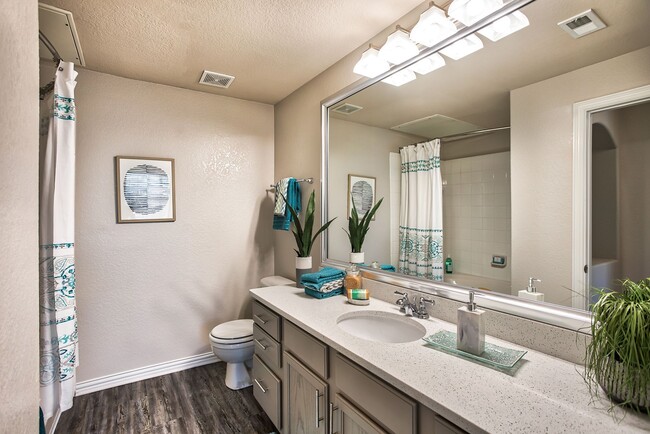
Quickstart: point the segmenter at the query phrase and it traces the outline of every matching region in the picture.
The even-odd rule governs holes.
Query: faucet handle
[[[435,305],[435,300],[434,300],[430,298],[420,297],[419,300],[419,305],[421,309],[425,308],[425,303],[431,304],[432,306]]]
[[[394,291],[394,294],[402,297],[396,301],[396,305],[400,306],[400,311],[406,313],[406,309],[410,304],[408,296],[408,294],[404,292]]]
[[[433,305],[435,305],[435,300],[431,299],[432,298],[419,297],[419,304],[417,310],[417,317],[421,319],[427,319],[429,318],[429,314],[427,310],[426,309],[426,305],[427,303]]]

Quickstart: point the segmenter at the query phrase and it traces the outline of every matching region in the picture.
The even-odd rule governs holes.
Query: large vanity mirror
[[[346,234],[351,196],[363,208],[383,197],[363,246],[367,270],[380,280],[415,288],[423,288],[460,300],[473,287],[486,306],[570,328],[584,327],[590,305],[599,296],[591,287],[616,288],[618,279],[626,277],[637,280],[650,276],[650,177],[644,174],[650,164],[650,37],[647,24],[650,6],[647,0],[616,2],[609,0],[516,0],[485,19],[462,30],[431,48],[421,47],[420,55],[386,73],[340,92],[323,103],[324,221],[338,216],[327,232],[323,253],[324,263],[343,265],[350,261],[350,245]],[[518,8],[529,19],[528,27],[495,42],[478,33],[483,48],[457,60],[441,51],[445,65],[398,87],[383,81],[405,67]],[[557,24],[580,15],[565,30]],[[410,30],[419,18],[415,14],[411,22],[399,23]],[[599,17],[605,28],[590,32]],[[449,2],[436,0],[435,5],[445,9]]]

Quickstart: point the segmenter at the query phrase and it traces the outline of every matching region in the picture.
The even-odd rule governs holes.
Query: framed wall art
[[[348,176],[348,218],[351,218],[352,206],[353,199],[359,217],[362,217],[371,210],[375,203],[375,191],[376,179],[377,178],[350,174]],[[376,219],[373,216],[372,220]]]
[[[160,158],[116,156],[115,161],[117,208],[117,223],[175,222],[175,198],[174,159],[168,158]]]

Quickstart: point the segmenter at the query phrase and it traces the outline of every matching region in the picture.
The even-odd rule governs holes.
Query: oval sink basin
[[[362,312],[354,312],[343,314],[337,319],[337,323],[340,328],[346,332],[360,338],[375,342],[390,343],[402,343],[415,341],[421,338],[425,335],[426,331],[425,327],[413,320],[404,316],[380,311],[364,311]]]

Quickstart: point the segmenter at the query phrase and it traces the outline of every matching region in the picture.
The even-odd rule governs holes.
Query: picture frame
[[[375,204],[376,198],[376,178],[367,176],[348,174],[348,219],[351,218],[352,206],[353,197],[359,218],[363,217],[366,213],[370,211]],[[372,220],[375,220],[374,215]]]
[[[117,223],[137,223],[172,222],[176,221],[175,192],[175,160],[171,158],[139,157],[129,156],[115,156],[115,163],[116,199]]]

